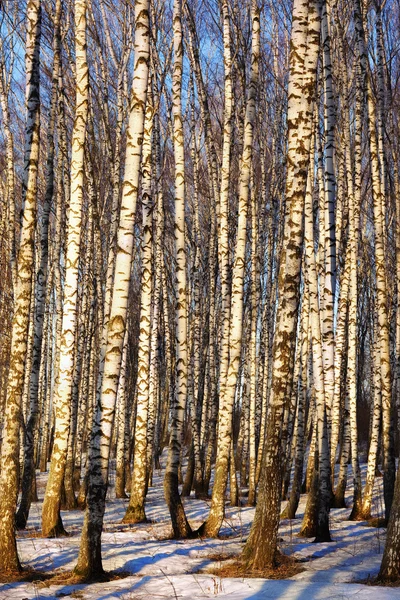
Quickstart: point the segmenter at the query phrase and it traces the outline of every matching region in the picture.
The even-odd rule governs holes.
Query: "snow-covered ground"
[[[207,599],[255,600],[274,599],[287,600],[336,599],[379,600],[400,599],[400,588],[385,588],[354,583],[375,576],[379,569],[385,538],[385,531],[347,520],[349,509],[333,510],[331,514],[331,528],[333,543],[319,544],[297,537],[307,497],[302,497],[297,520],[282,522],[280,531],[283,551],[304,560],[304,571],[284,580],[221,578],[206,571],[215,564],[215,557],[240,553],[253,519],[254,508],[228,508],[221,539],[175,541],[167,539],[171,532],[168,513],[164,502],[161,475],[157,475],[148,496],[146,511],[151,523],[133,526],[120,524],[128,500],[114,500],[111,490],[106,513],[103,540],[103,557],[105,570],[120,570],[131,574],[127,577],[106,583],[47,586],[40,583],[28,583],[0,584],[0,600],[71,598],[111,600],[134,600],[138,599],[173,600],[182,598],[194,600]],[[24,565],[39,571],[56,573],[71,570],[76,563],[83,517],[82,511],[64,512],[62,516],[71,537],[52,540],[35,537],[35,530],[40,531],[41,502],[32,505],[27,531],[20,534],[18,545],[21,559]],[[191,524],[196,527],[202,523],[208,511],[208,503],[190,498],[184,502]],[[381,495],[382,480],[378,478],[376,514],[382,514]],[[39,476],[39,495],[43,496],[44,480]]]

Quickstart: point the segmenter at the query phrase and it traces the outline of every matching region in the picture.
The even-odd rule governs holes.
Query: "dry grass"
[[[386,528],[387,526],[387,522],[386,518],[382,517],[377,517],[369,519],[366,523],[367,528],[368,527],[379,528]]]
[[[379,581],[377,577],[371,577],[369,576],[365,579],[352,581],[351,583],[363,584],[364,585],[380,587],[387,587],[396,588],[400,587],[400,580],[393,582],[384,582],[380,580]]]
[[[27,529],[21,530],[23,529],[17,531],[17,537],[20,538],[24,539],[28,538],[43,538],[42,533],[40,529]]]
[[[53,576],[50,574],[41,572],[30,569],[25,569],[20,572],[13,572],[5,573],[1,574],[0,579],[0,583],[7,583],[24,582],[31,583],[29,582],[44,583],[48,579],[49,579]]]
[[[207,558],[213,562],[224,561],[237,558],[237,555],[234,553],[229,553],[219,552],[221,553],[210,554],[212,555],[207,555]]]
[[[48,587],[54,585],[73,585],[91,582],[91,583],[100,582],[108,582],[126,578],[132,575],[132,573],[123,571],[113,571],[105,572],[98,576],[90,579],[78,575],[71,571],[65,571],[63,572],[50,574],[44,581],[40,582],[40,587]]]
[[[300,562],[295,558],[284,555],[280,555],[278,559],[278,563],[276,567],[259,570],[254,569],[250,567],[238,557],[230,561],[229,555],[215,555],[222,557],[216,559],[210,556],[210,560],[229,561],[222,565],[218,566],[214,566],[204,571],[218,576],[222,578],[252,578],[275,579],[287,579],[305,570],[304,566],[301,566]]]

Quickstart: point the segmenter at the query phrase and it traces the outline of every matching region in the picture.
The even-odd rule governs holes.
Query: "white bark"
[[[42,532],[45,537],[53,537],[64,533],[60,512],[61,489],[64,477],[70,421],[70,408],[73,379],[75,337],[77,321],[77,292],[81,234],[82,209],[84,189],[84,148],[88,107],[89,80],[86,53],[86,0],[77,0],[75,4],[76,98],[76,104],[72,142],[71,167],[71,186],[68,216],[66,250],[66,266],[63,296],[63,309],[59,355],[59,365],[54,399],[55,411],[55,425],[54,442],[49,475],[42,511]]]
[[[90,448],[90,456],[87,505],[78,561],[74,571],[78,574],[88,576],[102,572],[101,547],[101,536],[108,480],[110,444],[114,420],[116,399],[121,365],[128,303],[128,296],[134,240],[134,222],[138,190],[148,82],[150,45],[149,18],[149,0],[138,0],[135,4],[135,39],[134,72],[130,103],[130,114],[128,127],[124,177],[117,240],[117,250],[111,308],[107,331],[107,342],[101,391],[101,400],[96,405]]]

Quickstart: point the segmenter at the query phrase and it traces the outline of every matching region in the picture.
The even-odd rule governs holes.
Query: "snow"
[[[246,538],[254,515],[254,508],[228,508],[220,539],[192,540],[178,541],[167,539],[171,532],[168,512],[163,498],[162,475],[157,474],[148,496],[146,512],[151,522],[133,526],[121,524],[128,500],[115,500],[111,489],[106,511],[103,539],[103,561],[105,570],[119,570],[129,573],[128,577],[104,583],[48,586],[40,582],[26,583],[0,584],[0,600],[43,600],[51,598],[79,598],[85,600],[133,600],[220,599],[241,600],[313,600],[336,599],[379,600],[400,599],[400,588],[388,588],[365,585],[358,582],[375,577],[379,569],[385,540],[385,529],[367,527],[364,523],[347,521],[351,509],[332,510],[331,518],[332,543],[314,544],[309,540],[297,537],[306,500],[303,495],[296,520],[281,522],[280,534],[282,550],[302,560],[303,571],[286,580],[276,580],[237,578],[221,578],[209,572],[211,566],[216,567],[215,556],[239,554]],[[63,521],[71,537],[52,540],[35,537],[40,531],[42,500],[32,505],[27,531],[19,532],[18,547],[22,564],[38,571],[58,573],[72,569],[76,562],[83,519],[82,511],[63,512]],[[206,502],[191,498],[185,500],[185,506],[193,528],[199,526],[207,515],[208,507]],[[375,515],[382,515],[382,480],[377,480]],[[46,477],[38,474],[39,497],[43,495]]]

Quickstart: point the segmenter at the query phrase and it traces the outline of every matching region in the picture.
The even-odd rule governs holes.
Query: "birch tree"
[[[178,470],[180,458],[183,420],[187,397],[187,371],[188,367],[187,358],[188,343],[187,338],[187,311],[185,213],[185,181],[184,158],[184,144],[181,101],[182,88],[183,52],[182,25],[182,0],[174,0],[173,17],[173,30],[174,50],[172,104],[173,132],[173,142],[175,166],[175,220],[174,225],[176,268],[175,292],[176,296],[175,320],[176,352],[176,397],[172,399],[171,414],[171,428],[167,464],[164,479],[164,493],[171,517],[174,536],[178,538],[191,536],[191,529],[179,494],[178,483]]]
[[[286,178],[286,206],[283,247],[279,277],[279,303],[273,353],[273,369],[272,390],[268,418],[262,471],[260,481],[259,497],[252,529],[243,552],[243,558],[253,570],[276,565],[278,552],[277,543],[280,509],[281,472],[280,457],[280,432],[286,396],[291,391],[300,287],[301,254],[303,237],[303,216],[312,129],[313,104],[315,91],[316,67],[319,49],[320,24],[319,7],[316,3],[297,1],[293,4],[288,97],[288,168]]]
[[[86,16],[87,6],[85,0],[75,0],[75,41],[76,63],[76,104],[72,137],[71,172],[71,181],[67,230],[65,279],[63,295],[63,309],[59,355],[59,363],[55,394],[55,426],[54,441],[50,469],[42,511],[42,532],[45,537],[56,537],[65,533],[60,514],[61,489],[63,484],[67,455],[71,408],[71,402],[75,349],[75,337],[77,322],[77,292],[81,234],[82,208],[84,193],[84,150],[88,112],[89,78],[86,51]]]
[[[217,536],[222,525],[224,514],[229,459],[232,431],[232,412],[239,372],[243,326],[244,263],[245,259],[247,223],[247,218],[250,194],[250,182],[252,163],[253,130],[254,124],[258,74],[260,23],[260,10],[256,2],[252,1],[251,8],[252,40],[251,75],[246,106],[243,152],[240,169],[238,220],[235,257],[232,275],[232,286],[230,312],[229,347],[229,357],[227,366],[221,365],[221,375],[226,379],[221,381],[217,452],[215,475],[210,513],[202,530],[207,536]],[[222,343],[227,344],[224,339]]]
[[[130,100],[130,109],[125,160],[125,168],[117,238],[117,249],[111,309],[107,329],[107,341],[101,392],[101,401],[96,405],[90,445],[87,503],[78,559],[75,569],[76,573],[87,578],[98,576],[103,572],[101,552],[101,538],[108,481],[110,443],[114,420],[116,399],[123,351],[123,346],[126,323],[131,266],[134,241],[134,223],[139,183],[148,81],[150,46],[149,15],[149,0],[135,3],[135,39],[134,74]]]
[[[40,96],[39,92],[40,76],[41,10],[41,1],[31,1],[28,6],[25,67],[26,65],[26,123],[24,157],[23,190],[23,211],[17,262],[16,288],[14,292],[14,312],[13,317],[9,372],[6,397],[3,438],[1,448],[0,497],[0,571],[4,573],[21,571],[17,549],[15,531],[15,516],[19,487],[19,437],[21,402],[24,382],[24,371],[27,353],[29,319],[32,289],[32,281],[34,269],[34,244],[37,206],[37,189],[39,150],[40,140],[39,134],[40,122]]]
[[[46,169],[46,189],[40,224],[40,261],[36,274],[36,285],[35,290],[36,300],[33,336],[33,346],[32,367],[30,377],[29,400],[29,418],[26,425],[26,436],[24,452],[24,463],[22,483],[22,497],[16,517],[17,527],[24,528],[28,517],[31,497],[31,488],[34,475],[34,437],[37,423],[39,408],[39,379],[43,341],[43,328],[46,304],[47,279],[48,275],[48,246],[49,220],[54,188],[54,142],[55,124],[57,112],[57,95],[60,61],[61,39],[60,35],[61,1],[57,1],[55,9],[54,22],[54,38],[53,45],[54,49],[50,122],[47,136],[48,150]]]

